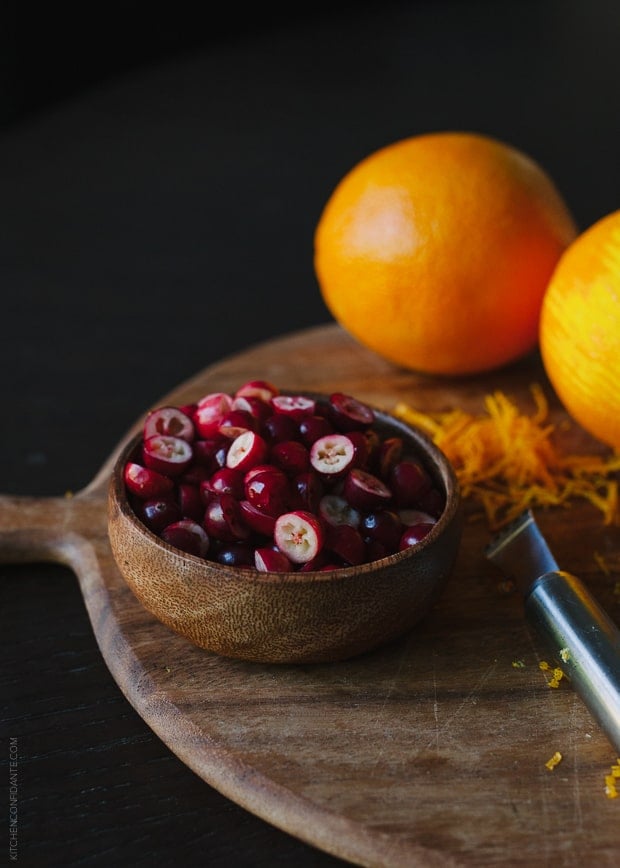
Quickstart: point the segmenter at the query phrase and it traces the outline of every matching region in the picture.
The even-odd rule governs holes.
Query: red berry
[[[147,415],[143,427],[143,439],[146,440],[155,435],[162,435],[178,437],[189,442],[193,441],[195,434],[193,422],[181,409],[171,406],[166,406],[150,411]]]
[[[318,519],[311,513],[304,511],[295,511],[283,514],[276,519],[274,531],[274,540],[279,550],[283,552],[292,562],[299,564],[313,560],[321,550],[324,542],[324,534]]]
[[[273,548],[261,547],[255,550],[254,555],[254,563],[258,571],[263,572],[287,572],[292,570],[292,565],[286,555],[278,550]]]
[[[310,460],[312,467],[324,477],[338,478],[342,476],[352,466],[355,455],[355,448],[351,439],[347,435],[337,433],[322,437],[315,441],[310,450]]]
[[[178,501],[183,517],[196,521],[201,522],[204,515],[204,504],[199,486],[185,482],[181,482],[178,487]]]
[[[290,501],[291,494],[290,483],[285,473],[280,469],[271,465],[259,465],[250,470],[244,477],[243,488],[243,496],[254,506],[263,512],[275,516],[285,511]]]
[[[243,542],[231,542],[219,548],[215,556],[216,561],[223,565],[235,567],[247,567],[254,566],[254,550],[252,546]]]
[[[136,507],[136,513],[143,523],[151,530],[155,533],[159,534],[165,526],[183,518],[179,504],[169,496],[164,496],[137,502]]]
[[[161,532],[161,537],[164,541],[173,546],[186,552],[202,558],[206,557],[209,548],[210,540],[205,530],[196,522],[189,519],[183,519],[166,526]]]
[[[372,540],[381,543],[386,552],[397,552],[404,527],[399,514],[390,510],[383,509],[366,514],[362,521],[362,531],[367,540]]]
[[[219,426],[223,418],[232,408],[232,399],[228,394],[221,392],[217,392],[206,395],[198,401],[194,417],[194,421],[198,434],[205,439],[210,439],[219,436]]]
[[[239,507],[241,518],[247,526],[249,528],[259,534],[268,537],[272,537],[274,532],[276,517],[259,509],[247,500],[239,500]]]
[[[399,546],[399,550],[403,550],[418,543],[428,535],[435,525],[435,523],[420,523],[407,527],[402,535]]]
[[[213,495],[206,505],[203,525],[209,536],[227,542],[245,539],[249,536],[249,531],[243,520],[239,502],[230,494]]]
[[[329,397],[330,416],[334,424],[339,431],[360,430],[370,427],[375,422],[375,413],[369,406],[349,395],[339,392],[335,392]]]
[[[301,509],[315,513],[317,512],[320,500],[324,493],[324,486],[318,474],[313,469],[302,473],[294,477],[292,484],[293,491],[297,496],[297,501]]]
[[[385,480],[389,478],[395,465],[402,459],[404,448],[402,437],[395,437],[386,438],[379,446],[378,451],[378,468],[380,477]]]
[[[325,416],[315,415],[309,415],[300,420],[299,425],[299,432],[303,443],[307,446],[311,446],[315,441],[321,437],[334,433],[332,425]]]
[[[233,495],[236,499],[240,499],[244,493],[244,475],[240,470],[227,467],[222,467],[217,470],[206,480],[201,483],[201,493],[205,502],[209,499],[212,494],[221,494],[225,493]]]
[[[326,526],[326,533],[325,546],[332,552],[348,564],[355,565],[361,564],[365,560],[366,548],[364,541],[359,531],[350,525],[346,524]]]
[[[406,459],[395,463],[389,477],[389,485],[392,490],[395,504],[400,508],[416,506],[419,498],[431,488],[432,482],[430,477],[419,461],[411,459]]]
[[[309,452],[305,445],[297,440],[285,440],[275,444],[271,447],[270,454],[271,461],[289,475],[297,475],[307,470],[310,465],[310,461]]]
[[[244,432],[256,429],[256,421],[250,413],[242,410],[231,410],[224,415],[220,421],[218,429],[220,435],[230,440],[234,439]]]
[[[299,421],[304,417],[308,415],[313,415],[316,408],[316,401],[309,397],[302,395],[277,395],[271,399],[271,404],[275,412],[292,417],[295,421]]]
[[[246,431],[233,440],[228,450],[226,458],[226,466],[230,468],[235,468],[241,471],[246,472],[253,467],[264,462],[267,454],[267,445],[264,439],[260,435],[253,431]]]
[[[361,516],[359,511],[350,505],[344,497],[334,494],[326,494],[321,498],[318,508],[318,513],[321,520],[327,525],[335,526],[345,524],[349,525],[355,528],[359,527],[361,522]]]
[[[238,396],[233,399],[232,406],[233,411],[240,410],[250,415],[259,426],[273,413],[270,404],[266,401],[262,400],[258,397],[250,396]]]
[[[242,397],[255,397],[266,403],[267,403],[275,396],[279,394],[279,389],[274,385],[268,381],[264,380],[251,380],[242,385],[235,393],[235,398]]]
[[[131,493],[142,499],[147,499],[163,495],[172,491],[174,484],[173,480],[168,476],[162,474],[134,462],[129,462],[125,465],[124,472],[124,480],[126,486]]]
[[[186,440],[168,435],[154,435],[143,442],[143,462],[149,468],[172,477],[181,475],[189,465],[193,457],[192,447]]]
[[[298,433],[298,428],[297,424],[292,417],[277,413],[274,413],[265,420],[262,425],[261,432],[266,440],[270,443],[274,443],[283,441],[294,440]]]
[[[367,511],[384,508],[388,505],[392,497],[392,492],[379,478],[370,473],[359,468],[353,468],[347,475],[344,482],[343,494],[346,500],[354,507],[363,511]]]

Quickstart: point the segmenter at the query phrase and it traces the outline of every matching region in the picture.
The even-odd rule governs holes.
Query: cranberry
[[[179,476],[186,470],[193,458],[192,446],[185,440],[169,435],[154,435],[143,442],[143,462],[149,468],[169,476]]]
[[[419,497],[417,502],[419,507],[429,513],[435,518],[439,518],[445,507],[445,499],[441,492],[434,486]]]
[[[311,513],[299,510],[283,514],[276,519],[274,531],[274,540],[279,550],[283,552],[293,563],[305,563],[314,559],[321,550],[324,542],[324,536],[322,528],[316,517]]]
[[[361,523],[361,516],[359,511],[350,505],[344,497],[334,494],[326,494],[321,498],[318,508],[318,514],[324,524],[333,526],[346,524],[358,529]]]
[[[239,503],[231,494],[220,494],[212,497],[206,505],[203,525],[206,531],[210,536],[222,541],[227,542],[245,539],[249,536],[249,530],[243,519]]]
[[[218,429],[219,433],[224,437],[230,440],[234,439],[244,432],[256,429],[256,421],[252,415],[246,411],[237,409],[237,410],[232,409],[224,415],[220,421]]]
[[[326,526],[326,533],[325,546],[344,561],[352,565],[356,565],[360,564],[365,560],[366,548],[364,541],[359,531],[355,528],[348,524],[340,524]]]
[[[305,445],[297,440],[285,440],[273,445],[270,451],[270,458],[273,463],[287,473],[291,475],[297,475],[307,470],[310,465],[310,459],[309,452]]]
[[[230,468],[236,468],[244,472],[259,464],[263,463],[267,454],[267,445],[264,439],[258,433],[251,431],[246,431],[235,438],[229,448],[226,458],[226,466]]]
[[[284,441],[294,440],[298,433],[298,428],[297,424],[292,417],[277,413],[268,417],[264,422],[261,429],[262,434],[269,443],[274,443]]]
[[[313,468],[319,472],[322,476],[335,478],[343,475],[352,466],[355,455],[355,447],[351,439],[343,434],[332,434],[320,438],[314,442],[310,450],[310,462]]]
[[[292,565],[286,555],[278,550],[273,548],[262,547],[256,549],[254,553],[254,563],[258,571],[263,572],[287,572],[292,570]]]
[[[272,412],[270,404],[258,397],[252,396],[238,396],[233,399],[232,408],[233,411],[242,411],[250,415],[255,421],[256,425],[262,425]]]
[[[194,417],[194,423],[198,433],[203,438],[208,439],[219,436],[219,426],[223,418],[232,408],[232,399],[228,394],[221,392],[215,392],[205,396],[198,401]]]
[[[403,441],[401,437],[391,437],[386,439],[378,446],[378,470],[379,474],[382,479],[389,479],[394,467],[403,458],[404,446]]]
[[[276,517],[259,509],[247,500],[239,500],[239,506],[240,516],[249,529],[257,533],[266,537],[272,537],[274,532]]]
[[[347,436],[353,444],[354,448],[353,466],[364,468],[367,466],[370,453],[370,449],[368,439],[364,432],[354,430],[348,432]]]
[[[125,485],[131,493],[142,499],[146,499],[160,496],[171,492],[174,486],[174,482],[171,478],[156,471],[145,467],[135,462],[129,462],[125,465],[124,472],[124,477]]]
[[[216,438],[202,439],[195,440],[193,444],[194,459],[196,463],[206,467],[211,473],[225,462],[225,455],[231,442],[221,437]],[[223,459],[221,454],[223,452]]]
[[[237,389],[235,393],[235,398],[242,397],[253,397],[258,398],[263,402],[267,403],[275,396],[279,394],[279,389],[267,380],[252,380],[247,382]]]
[[[186,482],[181,482],[178,487],[178,501],[183,517],[191,519],[195,521],[201,522],[204,515],[204,504],[199,486]]]
[[[183,518],[179,504],[169,496],[167,497],[159,497],[137,502],[135,509],[137,515],[146,526],[155,533],[159,534],[165,526]]]
[[[362,532],[368,541],[372,540],[380,543],[386,552],[397,552],[403,531],[403,524],[399,515],[393,511],[384,509],[366,514],[362,521]]]
[[[335,392],[329,397],[330,415],[337,429],[341,431],[360,430],[370,427],[375,421],[374,411],[367,405],[353,397],[340,392]]]
[[[392,492],[379,478],[372,474],[359,468],[353,468],[345,478],[343,492],[346,499],[352,506],[363,511],[367,511],[385,507],[390,501],[392,497]]]
[[[244,493],[244,475],[240,470],[227,467],[222,467],[215,471],[211,477],[201,483],[201,490],[203,498],[205,502],[209,499],[212,494],[221,494],[225,493],[233,495],[236,499],[240,499]]]
[[[420,542],[422,540],[428,535],[435,525],[435,523],[419,523],[406,528],[400,540],[399,548],[401,551]]]
[[[396,463],[389,476],[389,484],[394,496],[394,503],[401,508],[416,506],[420,497],[428,492],[432,485],[431,478],[418,460],[406,459]]]
[[[258,465],[245,475],[243,483],[243,496],[254,506],[263,512],[275,516],[286,510],[290,501],[291,494],[290,483],[285,473],[280,469],[271,465]]]
[[[254,566],[254,550],[252,546],[246,543],[240,542],[232,542],[223,546],[217,551],[216,556],[217,562],[223,565],[235,567],[245,567]]]
[[[325,416],[315,415],[309,415],[300,420],[299,425],[299,432],[302,440],[305,445],[310,446],[319,438],[334,433],[333,426]]]
[[[294,395],[290,396],[284,395],[276,395],[271,400],[271,404],[275,412],[281,414],[289,416],[295,421],[300,421],[304,416],[313,415],[316,407],[316,401],[309,397],[302,395]]]
[[[179,408],[171,406],[166,406],[150,411],[147,415],[143,427],[143,439],[146,440],[155,435],[164,435],[178,437],[189,442],[193,441],[195,434],[194,424],[188,416]]]
[[[189,519],[182,519],[163,528],[161,532],[161,537],[164,541],[181,550],[199,557],[205,558],[209,549],[210,540],[205,530],[196,522]]]
[[[296,495],[301,509],[315,513],[319,508],[319,503],[324,493],[324,486],[318,474],[311,469],[295,476],[292,482],[293,491]]]

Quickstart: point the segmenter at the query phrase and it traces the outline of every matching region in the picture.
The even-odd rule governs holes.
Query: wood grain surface
[[[115,680],[137,711],[177,756],[213,787],[254,814],[312,845],[351,862],[365,866],[617,865],[619,842],[619,802],[604,797],[604,778],[616,756],[567,682],[552,690],[538,664],[547,655],[526,630],[520,598],[509,592],[482,552],[489,536],[483,522],[467,520],[456,569],[441,600],[424,622],[395,644],[343,663],[293,666],[235,662],[198,649],[154,620],[134,598],[113,563],[107,536],[106,501],[109,474],[117,452],[142,422],[138,420],[89,486],[71,498],[1,498],[0,559],[6,562],[51,560],[75,569],[101,652]],[[395,368],[358,346],[335,325],[286,336],[220,362],[187,381],[160,402],[184,403],[212,390],[231,391],[245,379],[267,378],[288,389],[349,392],[389,411],[401,399],[428,411],[458,406],[480,412],[485,393],[499,387],[528,407],[531,382],[546,384],[537,357],[490,376],[455,380],[428,378]],[[620,608],[614,589],[620,557],[618,529],[603,527],[599,512],[577,503],[568,510],[550,510],[536,516],[561,566],[579,575],[617,622]],[[562,434],[569,448],[596,448],[583,431],[568,425]],[[544,763],[558,750],[563,761],[551,772]],[[611,573],[601,570],[599,554],[613,567]],[[553,420],[567,421],[556,404]]]

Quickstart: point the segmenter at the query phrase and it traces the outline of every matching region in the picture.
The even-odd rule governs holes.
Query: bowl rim
[[[413,441],[412,451],[421,459],[436,483],[440,483],[446,499],[445,507],[431,531],[418,543],[403,550],[373,561],[328,570],[276,572],[260,571],[252,567],[231,566],[206,559],[179,549],[163,540],[140,520],[132,508],[123,479],[123,470],[126,463],[135,453],[142,440],[142,429],[134,434],[121,450],[112,468],[109,483],[109,510],[108,527],[111,521],[112,503],[116,504],[123,516],[144,539],[183,562],[219,573],[224,577],[239,579],[252,583],[279,586],[324,582],[346,581],[364,574],[397,567],[435,544],[459,514],[461,507],[461,488],[455,469],[445,454],[422,429],[364,401],[373,411],[380,427],[396,429],[406,436],[408,442]],[[326,394],[304,390],[290,393],[325,399]]]

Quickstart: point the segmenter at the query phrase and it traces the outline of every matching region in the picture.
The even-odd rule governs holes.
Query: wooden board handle
[[[71,497],[35,497],[0,495],[0,563],[58,562],[77,568],[81,560],[81,553],[88,542],[105,533],[105,507],[100,498],[88,492],[83,492]]]

